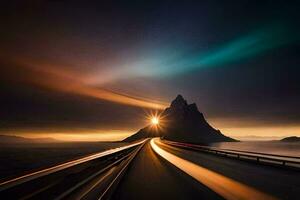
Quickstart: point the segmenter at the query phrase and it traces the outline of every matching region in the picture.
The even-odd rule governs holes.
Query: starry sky
[[[227,135],[240,139],[259,139],[263,138],[274,139],[294,135],[300,136],[300,60],[299,56],[300,48],[300,3],[296,1],[251,1],[241,0],[217,1],[105,1],[95,4],[77,1],[25,1],[14,1],[1,5],[0,24],[0,134],[8,134],[32,137],[52,137],[68,140],[119,140],[133,133],[147,124],[146,115],[154,110],[162,110],[180,93],[191,103],[196,102],[199,109],[213,126]]]

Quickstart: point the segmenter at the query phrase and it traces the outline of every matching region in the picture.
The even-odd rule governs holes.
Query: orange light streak
[[[87,84],[86,80],[87,76],[73,71],[67,70],[65,68],[42,63],[38,63],[31,61],[17,60],[19,61],[13,61],[14,69],[7,69],[9,75],[15,75],[15,81],[19,82],[23,82],[33,84],[41,87],[64,92],[90,97],[127,105],[139,107],[149,108],[161,110],[167,107],[169,104],[162,102],[157,102],[153,100],[119,93],[102,88],[92,85]]]
[[[250,200],[254,199],[259,200],[275,200],[276,198],[268,194],[266,194],[256,189],[239,182],[227,177],[205,168],[172,154],[162,149],[154,143],[159,142],[157,138],[156,139],[152,139],[150,143],[153,150],[162,157],[174,165],[181,170],[195,179],[201,183],[205,185],[226,199],[231,200]]]

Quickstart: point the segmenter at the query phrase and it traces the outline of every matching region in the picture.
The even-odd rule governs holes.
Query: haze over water
[[[250,151],[262,153],[276,154],[278,155],[295,156],[300,157],[300,143],[298,142],[290,142],[270,141],[247,141],[243,142],[225,142],[215,143],[211,144],[211,146],[223,149],[230,149],[235,150]]]

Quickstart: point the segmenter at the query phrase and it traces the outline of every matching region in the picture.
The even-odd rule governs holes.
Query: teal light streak
[[[261,29],[254,32],[250,33],[245,36],[235,39],[209,51],[205,52],[194,53],[193,56],[189,56],[179,59],[173,59],[171,63],[170,60],[166,60],[160,59],[152,64],[148,62],[147,64],[139,63],[139,66],[135,69],[137,69],[139,75],[161,77],[177,75],[194,71],[198,70],[202,68],[215,67],[220,67],[226,64],[232,63],[255,57],[263,54],[268,51],[299,40],[298,35],[293,33],[289,28],[282,26],[277,25]]]

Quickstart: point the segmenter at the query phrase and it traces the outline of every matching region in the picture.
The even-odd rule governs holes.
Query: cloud
[[[164,109],[168,105],[167,103],[159,102],[153,100],[112,91],[102,88],[89,85],[85,83],[85,76],[81,75],[78,73],[61,68],[56,67],[48,64],[38,63],[25,61],[18,59],[18,61],[12,64],[7,64],[10,66],[7,68],[3,68],[2,71],[3,71],[2,76],[8,75],[10,80],[19,82],[21,81],[28,84],[33,84],[42,87],[63,92],[86,96],[94,98],[113,102],[127,105],[147,108],[158,109]],[[14,66],[12,69],[12,65]]]

